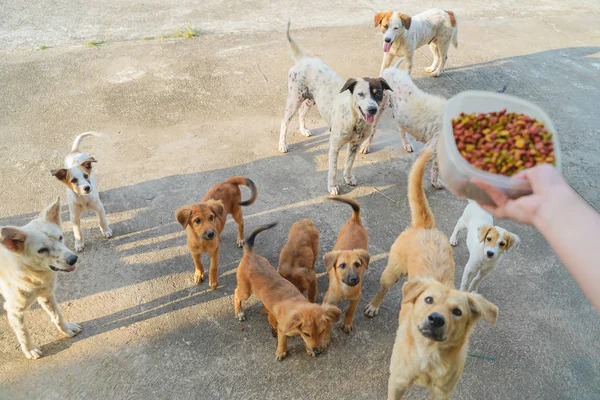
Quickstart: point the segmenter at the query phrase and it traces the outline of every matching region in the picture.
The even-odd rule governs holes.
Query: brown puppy
[[[310,303],[298,290],[294,285],[279,275],[272,265],[264,258],[254,253],[254,241],[257,234],[276,225],[270,224],[256,229],[249,237],[244,247],[244,255],[237,269],[237,287],[234,293],[234,307],[237,318],[241,321],[245,320],[241,302],[249,298],[252,293],[261,300],[269,315],[269,323],[277,331],[278,343],[276,354],[276,359],[280,361],[284,359],[287,353],[287,336],[300,335],[304,341],[307,352],[314,357],[322,352],[329,344],[331,324],[338,321],[341,315],[340,309],[326,304],[320,305]]]
[[[218,285],[218,272],[220,241],[220,234],[224,227],[227,215],[231,214],[238,226],[238,234],[237,243],[238,247],[242,247],[244,242],[244,225],[241,206],[247,206],[253,204],[257,196],[257,188],[251,180],[240,176],[235,176],[212,186],[200,203],[185,206],[176,211],[176,219],[187,231],[187,246],[192,256],[195,266],[194,282],[201,285],[205,278],[203,265],[201,259],[201,254],[206,252],[210,254],[209,285],[214,290]],[[251,191],[251,199],[242,202],[242,196],[239,185],[244,185],[249,187]]]
[[[329,276],[329,287],[323,302],[336,306],[341,300],[350,300],[349,306],[345,314],[341,329],[348,334],[352,329],[352,323],[354,314],[362,293],[362,279],[364,272],[368,267],[370,256],[368,250],[368,234],[361,221],[359,203],[349,198],[339,196],[329,198],[331,199],[349,204],[353,209],[353,213],[349,220],[340,230],[334,249],[324,256],[324,264]]]
[[[302,293],[307,293],[307,297],[310,302],[315,303],[318,289],[316,273],[314,269],[319,248],[319,232],[311,219],[304,219],[293,224],[289,231],[288,240],[280,254],[278,269],[279,274],[292,283]]]
[[[391,359],[388,387],[388,399],[399,399],[411,384],[429,387],[431,399],[448,399],[462,375],[468,347],[468,339],[475,322],[482,317],[492,324],[496,323],[498,308],[479,295],[454,290],[454,264],[451,247],[445,234],[437,229],[423,187],[423,174],[432,152],[429,148],[418,157],[410,172],[408,194],[413,224],[401,234],[391,248],[388,264],[381,278],[381,286],[377,295],[365,312],[369,316],[375,315],[386,291],[403,275],[408,273],[408,281],[403,288],[403,297],[398,329]]]

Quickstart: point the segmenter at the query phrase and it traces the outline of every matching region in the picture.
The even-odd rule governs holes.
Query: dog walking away
[[[70,214],[75,240],[74,249],[79,252],[83,250],[85,245],[81,230],[80,224],[81,214],[90,210],[96,212],[102,234],[107,238],[111,238],[114,234],[109,226],[104,206],[100,200],[98,190],[95,179],[95,174],[92,168],[92,164],[98,161],[86,153],[79,150],[82,139],[88,136],[101,136],[101,134],[94,132],[86,132],[77,136],[72,146],[71,153],[64,158],[64,168],[51,171],[51,174],[67,186],[67,196]]]
[[[244,223],[241,207],[253,204],[257,197],[257,189],[253,181],[245,177],[237,176],[228,179],[211,187],[200,203],[184,206],[176,211],[176,219],[186,231],[187,237],[187,246],[192,256],[195,267],[194,282],[199,285],[205,280],[204,269],[201,258],[201,253],[210,253],[209,286],[214,290],[218,285],[218,272],[220,245],[220,236],[225,224],[227,215],[231,214],[238,227],[237,246],[242,248],[244,241]],[[251,191],[251,198],[243,202],[240,185],[247,186]]]
[[[292,283],[302,294],[306,293],[308,300],[312,303],[316,303],[318,288],[317,277],[314,269],[319,249],[319,232],[311,219],[304,219],[293,224],[289,231],[288,240],[281,251],[279,260],[278,269],[279,274]]]
[[[380,73],[391,65],[396,57],[404,57],[409,75],[412,70],[414,52],[421,46],[428,45],[433,55],[433,62],[425,71],[435,77],[440,76],[447,60],[447,53],[451,42],[457,49],[457,21],[453,12],[439,9],[430,9],[413,17],[394,11],[377,13],[374,18],[374,26],[380,28],[383,36],[383,49],[384,53]]]
[[[60,203],[58,199],[42,211],[38,217],[22,227],[5,226],[0,228],[0,292],[5,300],[4,305],[10,325],[18,339],[22,351],[28,359],[37,359],[42,356],[41,350],[32,343],[25,322],[25,312],[36,299],[48,314],[52,322],[62,334],[72,337],[81,332],[81,327],[74,323],[68,323],[64,319],[54,293],[59,272],[71,272],[75,270],[78,257],[65,246],[60,224]]]
[[[460,290],[464,291],[477,292],[478,285],[482,279],[495,269],[505,253],[517,248],[520,243],[520,238],[515,234],[493,224],[493,217],[473,200],[469,200],[468,204],[456,225],[448,243],[455,247],[458,243],[457,234],[463,229],[467,228],[467,245],[469,252],[469,259],[465,267],[462,278]]]
[[[349,305],[344,317],[341,329],[348,334],[353,328],[353,318],[362,294],[362,284],[364,272],[368,269],[370,258],[368,250],[368,233],[362,224],[359,203],[352,199],[340,196],[329,199],[345,203],[351,206],[353,210],[351,217],[341,228],[334,249],[324,256],[324,264],[329,276],[329,287],[324,299],[324,303],[335,305],[344,300],[349,300]]]
[[[344,168],[344,181],[351,186],[358,184],[351,172],[359,145],[371,134],[372,125],[382,103],[384,91],[391,90],[383,78],[368,78],[348,79],[346,82],[320,59],[306,57],[290,33],[290,21],[287,22],[286,37],[295,65],[290,68],[288,75],[288,95],[284,117],[281,123],[279,146],[281,152],[287,152],[286,135],[289,122],[299,108],[300,132],[306,136],[310,136],[310,132],[305,125],[305,117],[311,106],[316,105],[322,117],[330,127],[328,171],[328,190],[331,195],[336,195],[340,192],[337,183],[337,163],[340,150],[344,145],[348,146],[346,162]]]
[[[271,224],[257,228],[249,237],[244,247],[244,255],[237,269],[237,287],[234,293],[234,307],[236,316],[240,321],[244,321],[246,317],[242,307],[242,301],[246,300],[253,294],[261,300],[268,313],[268,319],[272,329],[277,332],[278,341],[276,355],[276,359],[280,361],[286,357],[287,351],[287,337],[300,335],[304,341],[307,353],[313,357],[323,352],[329,343],[331,324],[337,322],[342,314],[339,308],[326,304],[320,305],[309,302],[292,283],[282,277],[266,259],[255,253],[254,248],[254,242],[258,233],[271,228],[277,224]]]

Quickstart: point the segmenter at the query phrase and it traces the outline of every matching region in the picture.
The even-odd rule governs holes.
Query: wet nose
[[[444,326],[445,322],[445,320],[443,316],[437,313],[433,313],[428,316],[428,320],[432,327],[437,328]]]
[[[209,231],[210,232],[207,232],[206,236],[208,237],[206,238],[213,239],[215,235],[215,231]]]
[[[90,186],[85,186],[84,189],[85,192],[88,193],[90,192],[91,188]]]
[[[78,256],[73,254],[68,257],[66,261],[67,261],[67,264],[71,266],[75,264],[77,262],[78,258]]]
[[[378,110],[377,107],[371,106],[372,107],[368,107],[367,110],[368,114],[373,115],[375,115],[376,114]]]
[[[391,42],[391,38],[387,37],[385,39],[384,37],[384,41],[387,43],[390,43]]]
[[[487,251],[487,253],[486,253],[489,258],[492,258],[494,256],[494,252],[492,251]]]
[[[316,355],[318,355],[322,353],[322,349],[318,348],[316,349],[312,349],[312,352]]]
[[[359,281],[359,277],[357,276],[353,276],[348,279],[349,283],[353,285],[357,284]]]

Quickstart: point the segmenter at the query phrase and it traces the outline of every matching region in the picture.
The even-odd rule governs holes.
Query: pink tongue
[[[386,43],[388,42],[384,43],[384,49],[383,47],[384,52],[389,52],[391,48],[392,43]]]
[[[374,116],[372,115],[366,115],[366,121],[370,124],[374,122]]]
[[[71,272],[75,270],[76,269],[76,265],[74,265],[67,269],[68,272]]]

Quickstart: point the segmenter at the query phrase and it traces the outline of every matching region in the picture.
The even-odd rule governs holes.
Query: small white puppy
[[[516,235],[498,226],[493,226],[493,216],[483,209],[473,200],[470,201],[456,225],[449,241],[452,246],[456,246],[458,242],[457,236],[460,230],[467,228],[467,245],[470,256],[463,273],[460,290],[465,291],[476,292],[480,281],[495,268],[504,254],[518,247],[521,239]]]
[[[40,305],[48,314],[58,330],[69,337],[77,335],[81,330],[80,325],[65,322],[54,294],[57,278],[57,272],[71,272],[75,270],[78,257],[65,246],[60,225],[60,203],[58,199],[40,213],[39,217],[22,227],[0,227],[0,293],[5,298],[4,308],[7,313],[9,323],[16,335],[23,352],[28,359],[36,359],[42,356],[42,352],[32,344],[24,319],[25,312],[36,299]]]
[[[85,245],[80,226],[81,213],[91,210],[95,211],[98,216],[100,228],[103,234],[107,238],[113,237],[113,233],[109,226],[104,206],[100,200],[92,165],[96,160],[85,153],[79,151],[79,146],[83,138],[89,136],[101,136],[101,134],[94,132],[86,132],[77,136],[72,146],[71,153],[64,158],[64,168],[56,170],[52,170],[51,174],[67,186],[67,195],[70,214],[75,240],[75,250],[79,252],[83,250]]]

